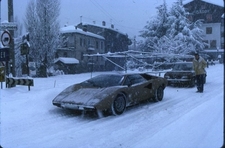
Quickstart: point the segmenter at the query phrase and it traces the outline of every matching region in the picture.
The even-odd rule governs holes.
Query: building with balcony
[[[105,53],[114,53],[128,51],[128,46],[132,44],[132,42],[128,37],[128,35],[116,29],[115,29],[113,24],[107,25],[105,21],[104,22],[103,20],[101,25],[97,25],[94,21],[93,24],[84,23],[80,23],[76,26],[81,29],[86,30],[93,33],[104,37],[105,39]],[[126,61],[127,60],[123,57],[109,57],[106,59],[105,66],[105,70],[114,70],[118,68],[118,67],[114,65],[117,64],[124,68]]]
[[[105,65],[105,60],[101,57],[89,57],[83,56],[86,54],[90,54],[105,53],[105,38],[102,36],[80,29],[75,26],[66,26],[60,29],[61,36],[61,47],[57,49],[55,56],[55,69],[62,70],[67,74],[71,74],[76,73],[85,72],[89,71],[94,67],[99,70],[103,70]]]

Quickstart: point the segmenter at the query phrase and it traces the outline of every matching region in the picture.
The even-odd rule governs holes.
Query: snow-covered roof
[[[86,32],[81,29],[74,27],[76,26],[69,25],[71,26],[62,27],[60,30],[61,33],[78,33],[93,37],[98,38],[104,40],[106,39],[102,36],[86,31],[88,32]]]
[[[85,25],[89,25],[103,28],[111,30],[117,32],[121,34],[125,35],[127,34],[120,31],[117,29],[110,27],[109,28],[106,24],[105,26],[96,24],[84,23],[81,24]]]
[[[211,4],[212,4],[222,7],[224,7],[223,2],[222,0],[221,1],[207,0],[200,0]],[[185,5],[195,0],[186,0],[188,1],[184,1],[184,5]]]
[[[75,58],[62,57],[58,57],[60,58],[56,59],[54,63],[58,62],[59,61],[60,61],[66,64],[78,64],[79,62],[80,61]]]

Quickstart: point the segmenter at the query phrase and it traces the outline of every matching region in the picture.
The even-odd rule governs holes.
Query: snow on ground
[[[1,113],[0,136],[0,143],[3,148],[97,148],[189,148],[217,148],[222,146],[223,142],[223,86],[223,82],[224,72],[222,63],[207,68],[207,80],[204,93],[196,93],[196,88],[181,88],[168,86],[165,90],[165,95],[163,101],[156,103],[150,102],[141,104],[128,108],[125,113],[119,116],[110,116],[99,118],[93,114],[84,114],[77,112],[67,111],[52,105],[51,101],[54,97],[69,85],[83,81],[91,77],[91,73],[71,75],[63,75],[46,78],[34,78],[34,85],[29,92],[27,86],[17,86],[13,88],[4,88],[0,90]],[[100,74],[98,73],[92,73],[93,76]]]

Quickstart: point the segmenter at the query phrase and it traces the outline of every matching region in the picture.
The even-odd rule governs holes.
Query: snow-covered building
[[[101,25],[99,25],[94,22],[93,23],[93,24],[88,23],[84,23],[82,22],[77,25],[78,28],[97,34],[104,37],[105,39],[105,53],[111,53],[128,51],[128,46],[132,44],[131,40],[128,37],[128,35],[114,28],[114,25],[112,24],[109,26],[108,27],[105,21],[102,21]],[[109,58],[105,63],[105,70],[114,70],[116,69],[114,64],[111,63],[116,63],[119,65],[124,66],[125,60],[126,60],[125,58],[113,57],[114,58]]]
[[[224,49],[224,6],[221,5],[213,2],[210,2],[206,0],[193,0],[185,4],[184,5],[184,6],[189,14],[188,19],[191,21],[201,20],[203,21],[203,25],[201,29],[203,29],[204,33],[204,42],[208,43],[208,46],[205,47],[206,50],[213,50]]]
[[[128,51],[128,46],[132,44],[131,40],[128,37],[128,35],[114,28],[114,25],[112,24],[108,27],[105,21],[102,21],[102,25],[98,25],[94,23],[93,24],[83,23],[78,24],[77,27],[84,30],[103,36],[105,39],[105,49],[106,53],[109,52],[113,53],[114,52],[119,52]]]
[[[56,58],[55,63],[56,69],[65,71],[63,72],[65,73],[69,73],[69,74],[89,71],[89,69],[93,66],[97,67],[99,70],[103,69],[105,64],[103,58],[99,58],[95,57],[95,59],[83,56],[86,54],[90,54],[105,53],[105,39],[104,37],[84,30],[80,29],[75,26],[66,26],[62,28],[61,28],[60,32],[62,37],[62,42],[61,47],[57,49],[55,57]]]
[[[100,54],[119,52],[128,51],[128,46],[132,43],[127,34],[125,34],[115,29],[113,25],[107,27],[104,21],[103,21],[101,26],[94,24],[85,24],[81,23],[75,26],[66,26],[61,28],[60,32],[62,36],[62,40],[61,47],[57,49],[56,56],[55,64],[57,69],[62,70],[66,73],[77,73],[90,71],[94,70],[96,71],[111,70],[115,70],[115,65],[111,64],[116,61],[117,64],[124,64],[124,58],[112,58],[108,61],[101,56],[84,56],[87,55],[102,55]],[[66,62],[66,58],[74,58],[80,62],[70,63]],[[65,60],[58,60],[63,57]]]
[[[128,37],[128,35],[116,29],[115,29],[113,24],[111,24],[108,26],[105,21],[102,21],[101,25],[99,25],[94,22],[93,23],[93,24],[88,23],[84,23],[82,22],[77,25],[78,28],[85,30],[104,37],[105,39],[105,53],[111,53],[128,51],[128,46],[132,44],[131,40]],[[124,66],[125,60],[125,58],[120,58],[116,57],[118,58],[109,58],[105,63],[105,70],[115,70],[115,65],[111,63],[115,62],[119,65]]]

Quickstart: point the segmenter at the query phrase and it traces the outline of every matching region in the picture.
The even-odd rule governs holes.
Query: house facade
[[[121,32],[115,29],[114,30],[114,26],[112,23],[108,28],[105,21],[102,21],[102,25],[97,25],[93,23],[94,24],[81,23],[76,26],[81,29],[86,30],[93,33],[104,37],[105,39],[105,49],[106,53],[109,52],[113,53],[115,52],[119,52],[128,51],[128,46],[132,44],[131,40],[128,37],[128,35]]]
[[[106,53],[105,52],[105,38],[99,35],[80,29],[75,26],[66,26],[60,29],[61,36],[61,47],[57,49],[55,57],[55,68],[59,70],[63,70],[64,72],[72,74],[73,73],[78,73],[90,71],[94,66],[96,68],[94,69],[103,70],[104,68],[105,62],[103,58],[101,57],[93,57],[91,58],[83,55],[88,54]],[[75,59],[72,61],[78,61],[76,62],[68,62],[66,61],[71,61],[71,57]],[[63,67],[63,69],[61,68],[59,67]]]
[[[55,57],[56,59],[55,64],[55,68],[60,70],[67,71],[67,73],[78,73],[92,71],[107,71],[116,69],[115,63],[119,65],[124,66],[125,58],[111,57],[97,56],[103,54],[119,52],[128,51],[128,46],[132,44],[131,40],[128,37],[128,35],[118,31],[118,30],[114,29],[114,26],[106,27],[105,22],[102,22],[102,27],[94,24],[85,24],[81,23],[76,26],[66,26],[61,29],[61,47],[57,49]],[[74,58],[79,61],[75,63],[67,62],[66,58]]]
[[[96,25],[95,23],[91,24],[83,23],[78,24],[77,27],[81,29],[86,30],[93,33],[104,37],[105,39],[105,53],[114,53],[128,51],[128,46],[132,44],[131,40],[128,37],[128,35],[121,32],[115,29],[113,24],[112,24],[109,26],[108,27],[105,21],[104,22],[103,20],[101,25]],[[118,66],[114,66],[117,64],[121,66],[121,67],[125,67],[126,59],[123,57],[109,57],[106,59],[105,66],[105,70],[109,70],[107,71],[113,70],[117,70],[118,68]]]
[[[207,0],[193,0],[183,5],[189,13],[188,19],[193,22],[197,21],[198,20],[202,20],[203,24],[201,29],[204,31],[204,42],[207,43],[204,50],[205,52],[206,53],[211,55],[213,59],[217,59],[217,56],[223,54],[224,50],[224,6],[212,2],[208,2]]]

